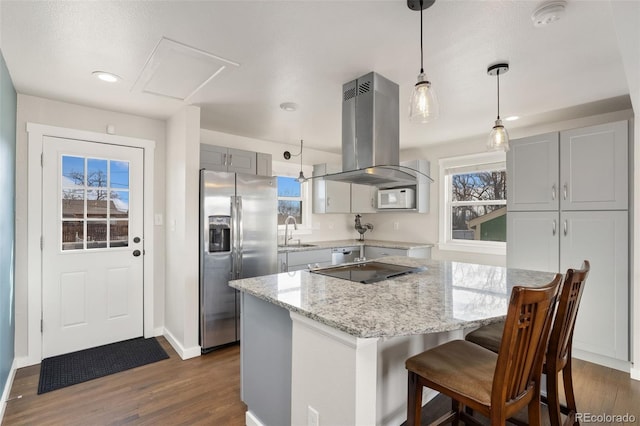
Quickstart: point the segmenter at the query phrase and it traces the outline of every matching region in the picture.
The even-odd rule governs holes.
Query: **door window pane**
[[[110,161],[110,187],[113,189],[129,189],[129,162],[121,161]]]
[[[66,156],[62,156],[62,187],[70,187],[79,186],[84,187],[84,180],[85,175],[84,170],[85,162],[83,157]]]
[[[87,186],[94,187],[107,187],[107,171],[108,161],[101,159],[95,159],[89,158],[87,161]]]
[[[87,249],[100,248],[107,248],[107,221],[87,221]]]
[[[127,247],[129,236],[129,197],[130,163],[125,161],[67,156],[61,157],[61,206],[62,236],[61,240],[62,250],[74,250]]]
[[[62,221],[62,250],[74,250],[83,249],[84,235],[84,221]]]
[[[127,247],[129,234],[128,233],[128,221],[124,220],[117,221],[113,220],[110,223],[110,247]]]
[[[128,218],[129,206],[129,191],[111,191],[111,195],[110,214],[112,218]]]
[[[67,189],[63,189],[62,194],[62,214],[63,218],[71,218],[84,219],[84,190]]]
[[[87,218],[108,218],[108,213],[107,190],[88,190],[87,193]]]

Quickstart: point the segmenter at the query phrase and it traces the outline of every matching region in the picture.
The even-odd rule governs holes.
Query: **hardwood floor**
[[[16,374],[2,424],[7,425],[122,425],[129,424],[148,425],[244,425],[246,406],[240,399],[240,380],[239,345],[218,350],[200,357],[182,361],[163,336],[157,339],[169,355],[169,359],[37,396],[40,365],[19,369]],[[21,399],[11,399],[21,395]]]
[[[37,396],[40,365],[18,369],[9,398],[23,397],[8,401],[2,425],[220,425],[227,426],[244,425],[246,406],[240,400],[239,361],[239,346],[231,346],[194,359],[182,361],[165,339],[159,336],[159,341],[170,356],[169,359]],[[574,382],[578,407],[583,413],[617,415],[629,414],[635,416],[635,424],[640,423],[640,381],[631,380],[628,374],[579,360],[574,360]],[[423,425],[449,410],[450,400],[440,395],[423,408]],[[549,425],[548,415],[543,407],[543,425]],[[611,424],[609,421],[593,424]]]

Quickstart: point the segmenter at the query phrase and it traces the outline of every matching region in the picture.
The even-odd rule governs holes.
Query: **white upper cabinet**
[[[512,211],[524,211],[557,210],[559,205],[559,186],[558,182],[559,164],[559,137],[558,132],[518,139],[512,142],[510,149],[507,153],[507,210]]]
[[[628,208],[628,125],[627,121],[606,124],[524,138],[513,141],[510,150],[507,154],[507,206],[509,211],[590,210],[623,210]]]
[[[377,188],[369,185],[351,184],[351,213],[376,213],[376,206]]]
[[[628,124],[626,120],[618,122],[561,132],[560,151],[561,164],[560,171],[561,197],[561,210],[623,210],[628,208]]]
[[[313,200],[312,205],[313,209],[313,213],[351,213],[351,187],[349,183],[331,181],[320,179],[313,179]],[[327,174],[336,173],[341,171],[340,167],[323,164],[313,165],[313,176],[321,176]]]
[[[208,170],[228,172],[234,172],[250,174],[257,174],[258,170],[257,165],[257,153],[248,151],[205,144],[200,144],[200,167]],[[261,158],[262,163],[271,162],[271,154],[263,154]],[[270,173],[270,166],[263,164],[260,171],[264,173]]]

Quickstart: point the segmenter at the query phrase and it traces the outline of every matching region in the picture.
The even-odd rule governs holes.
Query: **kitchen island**
[[[403,257],[386,257],[383,262],[414,267],[427,267],[424,271],[370,284],[363,284],[302,271],[231,281],[230,285],[242,292],[241,372],[242,398],[248,407],[247,425],[382,425],[403,423],[406,412],[406,380],[405,359],[424,350],[455,338],[462,338],[464,330],[500,320],[506,315],[509,294],[514,285],[541,286],[552,280],[554,274],[483,265]],[[425,400],[434,394],[425,392]]]

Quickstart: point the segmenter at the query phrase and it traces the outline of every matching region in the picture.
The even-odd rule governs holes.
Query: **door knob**
[[[135,243],[139,243],[141,241],[140,237],[134,237],[133,242]]]
[[[139,250],[134,250],[133,252],[133,256],[136,257],[140,256],[141,255],[141,251]]]

